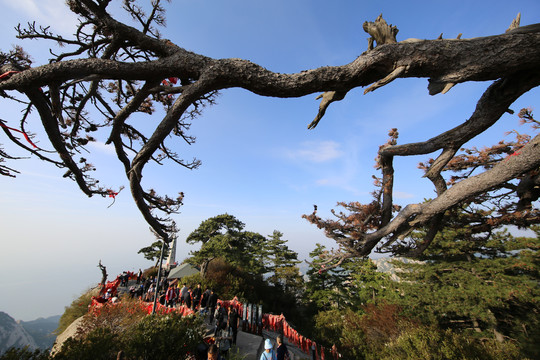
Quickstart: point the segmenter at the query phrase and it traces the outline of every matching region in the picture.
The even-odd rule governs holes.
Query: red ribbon
[[[17,73],[21,72],[19,71],[8,71],[6,72],[1,75],[0,76],[0,80],[4,80],[2,79],[9,77],[14,74]]]
[[[27,134],[23,131],[7,126],[0,121],[0,126],[1,126],[7,129],[21,133],[22,133],[27,141],[28,142],[35,148],[37,148],[37,146],[32,142]],[[1,76],[3,76],[6,74],[2,75],[1,74],[0,78],[1,80]]]

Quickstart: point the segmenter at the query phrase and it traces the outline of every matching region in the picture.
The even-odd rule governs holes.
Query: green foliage
[[[268,279],[269,282],[275,286],[282,286],[286,292],[298,292],[303,283],[302,277],[300,276],[298,268],[296,265],[300,263],[297,253],[289,249],[287,245],[286,246],[287,240],[282,239],[283,234],[275,229],[273,234],[269,236],[265,245],[268,255],[267,260],[269,264],[268,270],[271,274]]]
[[[130,358],[135,359],[150,359],[155,360],[182,359],[186,358],[188,354],[192,354],[196,353],[197,345],[203,342],[203,323],[201,319],[195,316],[187,317],[183,317],[177,313],[172,313],[164,316],[160,315],[151,315],[146,317],[135,326],[126,334],[124,342],[126,355]]]
[[[283,265],[283,266],[276,268],[273,276],[273,280],[277,282],[273,285],[276,289],[281,290],[282,288],[283,293],[287,296],[300,297],[303,292],[304,288],[304,280],[300,272],[300,269],[296,266],[287,266]]]
[[[436,326],[426,326],[402,315],[400,307],[390,304],[370,304],[359,312],[348,310],[341,311],[333,310],[319,313],[316,318],[317,324],[317,337],[326,339],[327,345],[336,344],[344,358],[374,360],[384,359],[388,360],[415,359],[478,359],[501,360],[522,359],[518,347],[512,342],[500,343],[493,339],[475,339],[464,333],[458,333],[449,329],[441,330]]]
[[[192,265],[200,266],[204,275],[206,275],[206,269],[210,262],[217,258],[221,258],[229,263],[243,268],[252,274],[258,274],[262,275],[266,272],[265,263],[266,251],[264,246],[266,239],[260,234],[247,231],[243,231],[245,225],[233,216],[227,214],[223,214],[203,221],[198,228],[187,237],[186,242],[190,244],[201,243],[200,250],[191,252],[192,257],[187,260]]]
[[[149,246],[142,248],[138,251],[138,254],[143,254],[144,258],[151,261],[158,261],[160,257],[163,244],[163,243],[164,242],[159,240],[154,242]],[[166,255],[169,250],[169,245],[170,244],[166,243],[165,244],[164,255],[165,253]]]
[[[230,299],[236,296],[243,301],[254,303],[263,303],[265,311],[298,313],[297,308],[297,302],[303,291],[303,279],[297,266],[299,262],[297,253],[288,248],[287,241],[282,239],[283,234],[276,230],[268,239],[257,233],[244,230],[244,224],[232,215],[224,214],[203,221],[197,229],[190,234],[186,240],[190,244],[201,243],[200,250],[192,252],[188,262],[201,267],[202,278],[197,278],[203,286],[213,288],[221,298]],[[190,283],[196,279],[191,277],[183,280]]]
[[[93,290],[88,290],[82,294],[70,304],[70,306],[65,307],[65,310],[60,319],[58,327],[55,331],[56,334],[60,334],[74,321],[79,318],[87,314],[88,310],[88,306],[90,305],[92,300],[92,296],[96,296],[98,293],[98,289],[91,289]]]
[[[412,315],[419,317],[427,324],[434,324],[444,328],[452,328],[457,330],[476,329],[476,331],[469,331],[472,336],[491,337],[495,334],[500,340],[504,338],[517,340],[526,356],[535,357],[540,356],[540,349],[535,343],[539,336],[540,320],[539,306],[540,302],[539,273],[539,256],[537,250],[540,245],[539,238],[518,238],[511,235],[506,231],[497,232],[488,237],[476,237],[474,242],[463,240],[470,237],[466,229],[448,229],[438,234],[425,256],[427,262],[423,264],[404,264],[398,262],[394,263],[405,271],[399,276],[406,280],[399,285],[403,295],[398,302]]]
[[[315,250],[309,254],[313,259],[307,273],[309,280],[306,286],[307,298],[316,305],[319,310],[327,310],[333,308],[359,310],[366,304],[374,303],[382,299],[386,301],[391,301],[398,298],[399,294],[395,283],[391,280],[389,275],[377,271],[377,267],[371,259],[353,258],[345,260],[340,267],[329,269],[323,267],[324,258],[326,250],[324,246],[317,244]]]
[[[147,311],[144,305],[137,299],[132,299],[127,296],[123,296],[117,304],[105,303],[103,306],[94,308],[85,315],[80,326],[86,332],[101,328],[108,328],[113,334],[120,335],[138,323],[147,316]]]
[[[50,360],[51,358],[48,350],[43,350],[37,349],[32,351],[27,348],[10,348],[0,356],[0,360]]]
[[[204,329],[202,320],[195,316],[182,317],[178,312],[165,315],[159,314],[148,316],[143,304],[138,301],[127,298],[123,298],[121,302],[92,309],[84,318],[75,336],[67,340],[54,358],[55,360],[72,359],[115,359],[119,351],[123,351],[127,358],[132,360],[141,359],[185,359],[188,353],[195,353],[197,345],[203,342]]]
[[[261,290],[265,285],[262,276],[253,275],[242,268],[231,264],[220,258],[213,261],[209,266],[207,277],[202,281],[202,285],[212,288],[222,299],[231,299],[236,296],[241,299],[251,302],[258,302],[261,295]]]
[[[371,354],[377,354],[384,350],[386,344],[395,339],[400,335],[403,330],[414,326],[414,322],[404,317],[400,314],[401,310],[398,306],[391,304],[369,304],[363,308],[362,312],[347,311],[343,319],[343,329],[341,342],[343,349],[351,355],[369,358]]]
[[[537,238],[514,237],[506,231],[478,235],[465,228],[447,228],[438,235],[425,253],[424,262],[408,263],[396,260],[392,262],[399,272],[400,282],[392,281],[388,275],[377,272],[375,264],[370,260],[353,259],[344,261],[339,268],[324,269],[325,249],[320,245],[310,254],[313,258],[306,290],[311,306],[315,305],[313,336],[318,342],[330,346],[335,343],[346,358],[369,359],[417,359],[496,359],[539,358],[540,318],[539,257],[538,253],[540,228],[532,226]],[[417,232],[412,235],[416,242],[421,242],[425,234]]]
[[[66,340],[62,346],[61,350],[54,356],[54,360],[69,360],[73,359],[84,360],[108,360],[116,358],[116,355],[120,349],[121,343],[118,335],[114,333],[108,328],[97,328],[82,337],[73,337]]]
[[[236,345],[233,345],[229,351],[228,355],[228,360],[245,360],[247,356],[241,354],[239,348],[236,347]]]
[[[454,332],[449,329],[442,331],[435,327],[415,327],[406,330],[396,339],[387,344],[376,357],[370,357],[374,359],[395,360],[411,359],[410,360],[422,359],[433,360],[455,359],[514,360],[523,359],[520,354],[517,346],[510,342],[500,343],[494,340],[486,340],[482,343],[474,340],[468,336],[461,335]]]
[[[334,308],[342,308],[345,304],[343,300],[344,294],[348,292],[348,288],[347,281],[349,273],[346,269],[340,267],[325,271],[322,265],[324,258],[325,246],[316,243],[316,249],[312,251],[309,255],[313,259],[307,272],[308,280],[306,284],[306,298],[311,302],[316,305],[317,309],[324,310],[328,310]]]
[[[322,339],[327,344],[341,344],[341,340],[343,328],[344,317],[348,314],[349,310],[344,311],[335,309],[331,309],[333,310],[322,311],[318,313],[314,316],[315,325],[314,336],[318,339]]]
[[[348,273],[348,291],[344,293],[343,300],[351,309],[356,310],[363,309],[366,305],[382,303],[394,303],[399,297],[399,292],[398,285],[391,279],[389,274],[377,271],[377,266],[370,258],[365,259],[352,259],[346,262],[343,267]]]

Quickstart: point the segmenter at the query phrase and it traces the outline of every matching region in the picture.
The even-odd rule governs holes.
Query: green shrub
[[[120,335],[125,331],[135,325],[148,315],[147,310],[141,302],[137,299],[132,299],[127,296],[123,296],[120,302],[116,303],[117,304],[106,303],[103,306],[94,308],[84,316],[83,320],[80,327],[84,332],[88,332],[98,328],[107,328],[114,334]]]
[[[371,303],[363,308],[363,312],[357,312],[350,310],[343,311],[341,316],[331,319],[332,312],[329,312],[329,316],[323,317],[322,319],[317,316],[317,326],[320,334],[327,344],[336,344],[346,358],[363,359],[379,359],[380,354],[385,348],[389,342],[399,337],[403,330],[415,326],[414,322],[400,315],[400,307],[391,304],[381,303],[377,305]],[[324,332],[321,329],[326,320],[326,325]]]
[[[314,319],[315,321],[315,331],[314,336],[315,338],[323,340],[324,343],[329,344],[340,344],[340,339],[342,338],[342,334],[344,326],[344,320],[345,312],[336,309],[334,310],[322,311],[315,315]]]
[[[190,354],[195,354],[197,345],[203,342],[203,323],[201,319],[195,316],[183,317],[177,313],[173,313],[166,315],[149,315],[128,331],[123,337],[125,353],[129,359],[151,359],[155,360],[184,359]]]
[[[383,352],[379,354],[378,358],[387,360],[418,359],[435,360],[442,359],[468,359],[505,360],[522,359],[517,346],[510,342],[500,343],[493,339],[486,339],[482,342],[463,334],[458,334],[450,330],[442,331],[433,327],[417,327],[404,332],[394,341],[388,343]]]
[[[153,277],[157,277],[158,273],[158,268],[156,267],[150,267],[152,268],[145,269],[143,272],[143,277],[146,278]]]
[[[60,350],[55,356],[53,360],[82,359],[116,359],[118,352],[123,351],[127,359],[133,360],[144,359],[185,359],[189,353],[195,354],[197,346],[203,342],[204,328],[202,319],[196,316],[182,317],[179,313],[147,315],[147,311],[139,301],[125,298],[120,302],[115,304],[109,304],[93,309],[85,315],[75,336],[65,341]]]
[[[369,305],[364,307],[363,312],[355,312],[351,310],[322,312],[316,315],[316,336],[321,343],[325,343],[330,346],[335,343],[344,357],[348,359],[384,360],[419,359],[431,360],[456,359],[516,360],[524,358],[520,354],[519,348],[515,343],[508,341],[500,343],[493,339],[478,339],[466,333],[458,333],[449,329],[443,330],[434,325],[426,326],[401,315],[399,306],[382,303],[377,305]]]
[[[0,360],[50,360],[49,351],[47,350],[43,350],[37,349],[32,351],[26,347],[24,348],[10,348],[0,356]]]
[[[71,323],[80,317],[85,315],[88,311],[88,307],[91,303],[92,299],[92,296],[97,296],[100,291],[96,288],[94,289],[90,289],[85,292],[72,302],[70,306],[65,307],[65,311],[64,312],[59,320],[59,324],[57,328],[54,333],[58,335],[62,333]]]
[[[73,337],[66,340],[62,346],[61,350],[54,356],[54,360],[70,360],[74,359],[83,360],[104,360],[115,359],[117,354],[120,349],[120,345],[119,336],[107,328],[96,328],[88,333],[84,336],[77,338]]]

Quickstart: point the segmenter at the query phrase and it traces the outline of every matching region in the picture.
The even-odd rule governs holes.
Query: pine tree
[[[265,245],[266,239],[260,234],[248,231],[244,231],[245,224],[233,216],[228,214],[223,214],[208,219],[202,222],[199,227],[195,230],[187,237],[186,242],[192,244],[201,243],[201,247],[199,250],[190,252],[192,256],[187,260],[192,264],[197,265],[201,267],[201,274],[204,278],[209,263],[216,258],[222,258],[229,264],[241,267],[252,274],[261,275],[267,272],[266,264],[267,252]]]
[[[301,262],[298,258],[298,254],[286,246],[287,240],[282,240],[283,234],[277,230],[274,230],[273,234],[268,236],[266,244],[269,265],[268,268],[271,274],[267,281],[276,287],[282,287],[285,292],[289,292],[291,291],[297,293],[303,285],[303,280],[297,265]]]
[[[529,356],[537,357],[540,353],[536,342],[540,335],[540,290],[538,286],[540,273],[538,249],[540,248],[540,226],[533,227],[537,237],[514,237],[506,229],[489,234],[474,234],[466,227],[461,228],[448,226],[437,235],[423,257],[425,262],[421,264],[406,264],[395,260],[394,264],[404,270],[400,275],[403,281],[399,285],[403,295],[399,302],[410,315],[421,318],[428,323],[436,324],[443,328],[459,329],[481,337],[494,337],[499,341],[512,339],[518,341],[524,352]],[[422,241],[424,233],[416,233],[413,237],[417,241]]]

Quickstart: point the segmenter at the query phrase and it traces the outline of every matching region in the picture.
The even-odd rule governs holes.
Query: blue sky
[[[256,96],[238,88],[222,92],[214,106],[193,122],[191,133],[197,137],[195,145],[171,144],[185,158],[197,157],[203,164],[198,170],[190,171],[171,165],[146,167],[144,185],[172,195],[180,191],[185,193],[185,204],[174,218],[180,229],[177,259],[185,258],[191,248],[184,243],[185,237],[207,218],[227,212],[245,223],[246,229],[268,235],[275,229],[282,231],[291,248],[305,258],[317,243],[334,246],[321,232],[301,218],[317,205],[321,214],[329,216],[337,201],[370,201],[374,159],[379,145],[385,142],[389,128],[398,127],[400,134],[399,143],[423,140],[459,124],[472,114],[477,100],[490,83],[459,84],[446,95],[428,96],[426,79],[402,79],[366,95],[359,89],[351,91],[343,101],[332,104],[317,129],[308,131],[307,126],[317,113],[316,94],[297,99],[277,99]],[[273,71],[287,73],[323,66],[347,64],[367,49],[367,34],[361,29],[364,21],[373,21],[381,12],[386,20],[399,28],[398,41],[410,38],[454,38],[460,33],[467,38],[503,33],[518,12],[522,12],[522,25],[540,22],[540,4],[536,1],[471,1],[451,2],[427,1],[273,1],[210,1],[176,0],[168,4],[167,27],[162,30],[164,37],[189,50],[215,58],[230,57],[248,59]],[[22,172],[16,179],[0,178],[1,204],[0,287],[4,295],[0,298],[0,309],[19,319],[27,320],[60,313],[78,294],[99,281],[100,273],[96,263],[101,260],[112,278],[123,270],[135,270],[152,265],[136,252],[155,239],[133,203],[127,188],[110,208],[111,199],[88,198],[71,182],[61,177],[64,172],[34,159],[7,163]],[[32,55],[35,65],[46,63],[50,44],[15,40],[14,25],[34,20],[68,36],[74,27],[75,19],[60,0],[1,0],[3,12],[1,50],[7,50],[16,42]],[[427,158],[406,158],[396,160],[396,198],[399,203],[419,202],[433,194],[432,187],[415,165]],[[92,153],[87,156],[98,168],[97,174],[102,183],[114,188],[127,184],[122,168],[102,139],[89,147]],[[472,144],[479,146],[494,144],[508,131],[518,127],[517,116],[508,115]],[[538,89],[520,98],[512,107],[516,111],[523,107],[535,107],[538,101]],[[17,110],[1,99],[0,118],[17,125]],[[14,155],[26,155],[9,145],[6,138],[0,135],[0,144]],[[133,124],[159,120],[157,116],[132,119]],[[44,146],[47,142],[36,126],[37,141]]]

